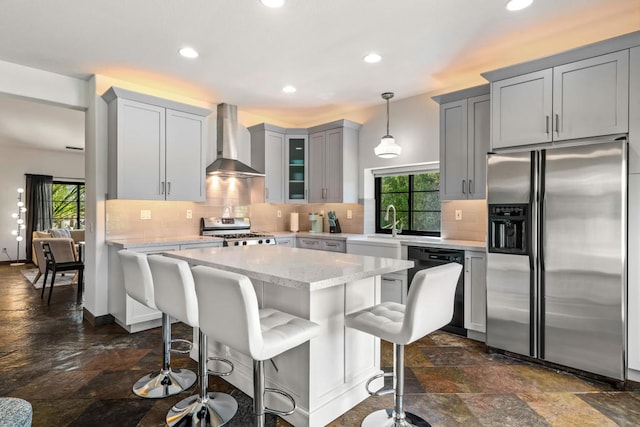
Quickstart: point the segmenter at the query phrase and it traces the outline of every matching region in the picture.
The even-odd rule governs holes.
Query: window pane
[[[414,191],[439,191],[440,184],[439,181],[439,172],[428,172],[430,173],[419,174],[414,176]]]
[[[414,211],[440,211],[440,205],[439,192],[421,192],[413,194],[413,203]]]
[[[409,188],[409,176],[393,176],[389,177],[381,177],[381,193],[398,192],[407,192]]]
[[[421,231],[440,232],[440,222],[441,216],[440,212],[415,212],[413,218],[412,230]]]

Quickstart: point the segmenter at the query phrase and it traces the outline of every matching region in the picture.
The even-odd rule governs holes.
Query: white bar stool
[[[237,401],[229,394],[217,392],[207,392],[209,374],[222,376],[229,375],[233,370],[233,364],[224,358],[207,358],[207,334],[200,327],[199,332],[199,344],[198,364],[200,383],[199,393],[183,399],[171,408],[166,417],[166,421],[169,426],[182,425],[193,427],[197,426],[216,427],[226,424],[237,412]],[[156,303],[159,309],[186,324],[192,327],[199,327],[199,308],[192,274],[188,262],[158,255],[152,255],[148,257],[154,284]],[[216,360],[227,364],[230,368],[227,372],[208,371],[207,364],[208,360]],[[214,326],[222,329],[226,327],[226,323],[220,323]],[[205,306],[206,311],[211,309]]]
[[[362,422],[362,427],[390,427],[431,426],[419,416],[404,411],[404,346],[413,342],[448,324],[453,316],[455,290],[462,266],[456,262],[422,270],[415,275],[411,283],[406,306],[392,302],[385,302],[350,314],[345,317],[346,326],[371,334],[394,344],[394,373],[379,374],[368,380],[366,387],[370,394],[378,396],[394,393],[394,409],[385,409],[376,411],[368,415]],[[394,388],[371,391],[368,387],[373,380],[390,376],[394,377]]]
[[[193,386],[197,378],[193,371],[185,369],[174,369],[170,368],[171,334],[171,323],[168,315],[163,311],[162,318],[163,358],[161,370],[145,375],[134,384],[133,391],[137,396],[145,398],[163,398],[177,394]],[[152,309],[157,309],[154,296],[154,284],[146,255],[127,250],[121,250],[118,252],[124,275],[124,282],[127,295],[142,304]]]
[[[293,414],[296,407],[295,401],[291,395],[281,390],[265,387],[264,362],[313,338],[319,331],[319,324],[270,308],[259,309],[256,293],[249,278],[242,275],[203,266],[197,266],[192,269],[198,298],[200,326],[210,338],[243,353],[250,355],[253,360],[254,406],[255,426],[261,427],[265,426],[265,412],[281,416]],[[288,411],[279,411],[264,407],[264,392],[276,392],[291,401],[292,409]],[[225,328],[218,327],[225,323]]]

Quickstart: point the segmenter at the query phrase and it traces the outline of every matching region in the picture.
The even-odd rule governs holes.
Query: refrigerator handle
[[[546,151],[542,150],[540,156],[540,193],[539,210],[538,233],[538,248],[539,264],[540,268],[538,274],[539,287],[538,290],[538,300],[539,304],[538,311],[538,324],[540,325],[538,331],[538,356],[544,360],[545,354],[545,310],[546,312],[545,303],[545,254],[544,250],[545,244],[545,232],[544,227],[546,215],[546,184],[545,180],[546,174]]]

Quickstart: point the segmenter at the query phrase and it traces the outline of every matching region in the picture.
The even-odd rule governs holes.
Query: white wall
[[[16,240],[11,234],[11,230],[15,229],[15,221],[10,215],[16,211],[17,194],[17,187],[25,188],[25,173],[51,175],[55,177],[78,178],[84,178],[84,153],[52,151],[16,148],[3,148],[0,157],[0,194],[0,248],[6,248],[11,259],[15,261],[16,253]],[[25,245],[20,244],[20,259],[25,259]],[[0,260],[6,261],[6,255],[2,254]],[[23,231],[22,236],[26,236]]]

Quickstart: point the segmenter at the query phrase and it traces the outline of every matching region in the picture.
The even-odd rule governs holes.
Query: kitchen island
[[[295,413],[284,418],[295,426],[324,426],[368,397],[365,387],[367,379],[380,372],[380,351],[379,340],[370,335],[346,328],[343,321],[345,315],[380,302],[380,275],[405,270],[413,266],[413,261],[327,252],[267,245],[255,245],[242,247],[195,249],[171,252],[164,255],[188,261],[192,265],[205,265],[246,275],[251,279],[257,294],[260,306],[279,309],[315,322],[321,326],[319,335],[308,342],[274,358],[272,363],[265,364],[267,387],[281,388],[295,396],[298,407]],[[235,364],[235,370],[226,380],[250,396],[253,395],[251,358],[218,343],[209,342],[209,354],[228,358]],[[266,394],[267,406],[285,408],[285,402],[274,402],[280,395]],[[197,360],[197,348],[193,348],[191,356]],[[234,325],[219,325],[224,328]]]

